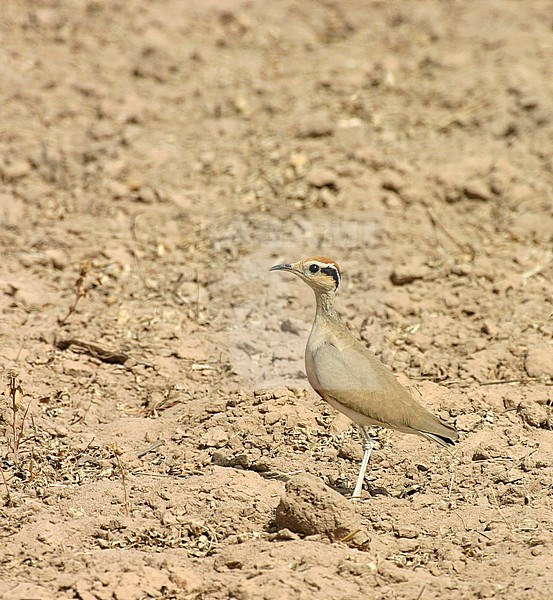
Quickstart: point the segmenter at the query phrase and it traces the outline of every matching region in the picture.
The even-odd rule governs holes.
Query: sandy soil
[[[0,27],[0,368],[5,393],[0,398],[0,597],[10,599],[281,598],[534,599],[550,597],[553,581],[551,392],[552,356],[551,246],[553,227],[553,32],[550,0],[416,1],[206,0],[3,0]],[[313,315],[313,294],[298,279],[267,271],[272,264],[316,254],[335,257],[345,274],[337,308],[353,331],[420,396],[422,402],[462,432],[455,457],[421,439],[380,430],[363,501],[348,502],[362,454],[357,432],[310,390],[304,374],[303,351]],[[303,501],[309,523],[298,525],[280,504]]]

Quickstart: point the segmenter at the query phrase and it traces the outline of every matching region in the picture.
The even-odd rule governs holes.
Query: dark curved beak
[[[284,264],[277,264],[270,268],[270,271],[288,271],[294,273],[298,272],[293,267],[291,264],[286,263]]]

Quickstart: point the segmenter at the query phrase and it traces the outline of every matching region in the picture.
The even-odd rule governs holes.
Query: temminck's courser
[[[374,442],[367,433],[366,426],[379,426],[422,436],[444,446],[453,446],[459,436],[455,430],[442,422],[415,400],[390,371],[359,341],[351,333],[338,316],[334,307],[334,298],[341,279],[340,268],[335,261],[321,257],[302,259],[296,263],[275,265],[270,270],[288,271],[298,276],[313,289],[316,299],[316,314],[305,352],[306,370],[309,382],[315,391],[332,406],[346,415],[358,425],[364,442],[364,454],[358,478],[352,498],[360,497],[365,474]]]

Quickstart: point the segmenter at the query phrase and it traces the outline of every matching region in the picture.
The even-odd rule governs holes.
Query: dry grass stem
[[[8,445],[12,455],[14,463],[19,467],[20,461],[20,449],[23,436],[24,428],[30,407],[31,401],[30,399],[20,420],[18,417],[18,413],[20,409],[21,401],[24,394],[23,389],[19,381],[19,373],[11,369],[8,373],[8,381],[4,393],[5,397],[8,398],[10,414],[10,431],[8,435]]]
[[[79,303],[82,299],[87,297],[88,293],[92,286],[86,284],[86,279],[90,272],[90,264],[85,260],[81,265],[79,275],[74,285],[75,291],[75,296],[73,302],[70,306],[67,313],[64,317],[58,317],[58,325],[64,325],[75,312]]]
[[[128,518],[130,515],[130,508],[126,477],[125,470],[124,470],[120,456],[121,456],[122,452],[117,446],[113,445],[111,449],[115,458],[121,475],[124,494],[124,499],[125,513]]]

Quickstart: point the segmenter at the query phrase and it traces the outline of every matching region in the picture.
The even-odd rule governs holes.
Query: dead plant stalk
[[[124,470],[120,456],[122,452],[117,446],[113,445],[111,449],[114,455],[121,475],[124,494],[124,499],[125,513],[128,518],[130,515],[130,509],[126,478],[125,470]]]
[[[86,260],[81,264],[79,275],[75,283],[75,297],[72,304],[69,306],[67,314],[63,317],[58,317],[58,325],[64,325],[71,316],[76,312],[77,306],[81,299],[85,298],[88,294],[90,286],[86,286],[86,278],[90,271],[90,265]]]
[[[14,463],[19,466],[20,458],[19,453],[21,444],[23,437],[24,428],[31,402],[30,399],[20,420],[18,420],[18,414],[23,393],[22,387],[19,381],[19,374],[14,370],[8,371],[8,382],[4,394],[8,398],[9,404],[9,409],[11,414],[10,427],[11,431],[8,437],[8,442],[13,458]]]

